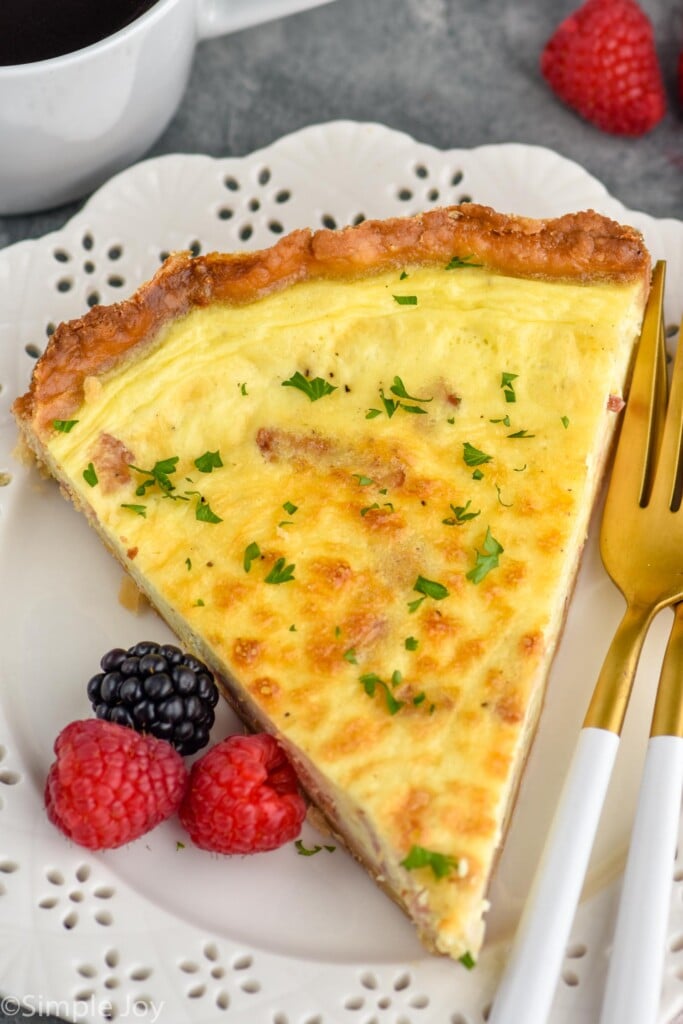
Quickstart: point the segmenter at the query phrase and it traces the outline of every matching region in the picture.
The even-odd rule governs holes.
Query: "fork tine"
[[[662,314],[664,293],[665,263],[659,260],[654,268],[650,294],[643,321],[640,340],[612,472],[606,507],[606,516],[612,501],[617,515],[622,515],[624,507],[647,503],[652,481],[654,462],[662,430],[666,400],[666,372]]]
[[[661,501],[662,507],[668,507],[675,513],[680,507],[683,482],[681,462],[683,412],[683,347],[679,338],[672,376],[671,389],[666,419],[651,497],[651,501]]]

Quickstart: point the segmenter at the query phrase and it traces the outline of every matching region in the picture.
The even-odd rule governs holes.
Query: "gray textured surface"
[[[198,47],[189,88],[176,117],[149,155],[197,151],[217,156],[243,155],[305,125],[340,118],[382,122],[440,148],[470,147],[485,143],[516,141],[547,146],[580,163],[628,207],[664,217],[683,218],[683,115],[676,101],[676,60],[683,36],[683,8],[677,0],[642,0],[654,24],[670,102],[667,118],[649,135],[636,141],[599,133],[555,100],[537,72],[540,50],[558,21],[576,5],[572,0],[338,0],[329,5],[225,38],[204,42]],[[0,218],[0,246],[58,229],[79,207],[74,205],[38,215]],[[11,1024],[25,1017],[3,1015],[0,1008],[0,1024]]]
[[[517,141],[548,146],[583,165],[628,207],[659,216],[683,217],[683,114],[676,101],[676,59],[683,35],[683,8],[674,0],[643,0],[653,22],[670,101],[668,116],[650,135],[634,140],[609,136],[587,124],[553,98],[538,72],[539,52],[558,21],[574,7],[571,0],[338,0],[332,4],[233,35],[199,44],[188,91],[176,116],[150,153],[202,152],[217,156],[242,155],[304,125],[340,118],[379,121],[438,147],[469,147],[491,142]],[[59,228],[78,207],[74,205],[37,216],[0,217],[0,246]]]

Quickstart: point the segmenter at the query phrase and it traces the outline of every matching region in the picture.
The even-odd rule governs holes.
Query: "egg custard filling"
[[[483,939],[487,887],[529,748],[638,335],[649,279],[649,260],[638,234],[589,213],[546,223],[506,217],[480,207],[458,208],[336,232],[298,233],[263,254],[173,258],[126,304],[92,312],[58,330],[15,411],[26,440],[174,631],[218,674],[224,693],[250,728],[269,730],[284,744],[305,790],[332,830],[411,917],[428,948],[458,958],[476,958]]]

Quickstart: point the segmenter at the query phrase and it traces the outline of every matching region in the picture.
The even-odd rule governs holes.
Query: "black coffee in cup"
[[[0,0],[0,65],[24,64],[60,56],[83,48],[104,39],[125,27],[154,5],[158,0]]]

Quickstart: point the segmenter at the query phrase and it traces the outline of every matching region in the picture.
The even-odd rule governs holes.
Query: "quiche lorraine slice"
[[[650,279],[650,260],[639,234],[589,211],[537,222],[470,204],[336,231],[296,231],[263,252],[172,256],[132,298],[58,327],[14,411],[24,439],[182,641],[217,673],[227,698],[250,727],[274,733],[287,749],[304,788],[335,834],[409,915],[428,948],[455,957],[475,958],[482,942],[487,886],[530,744],[637,339]]]

